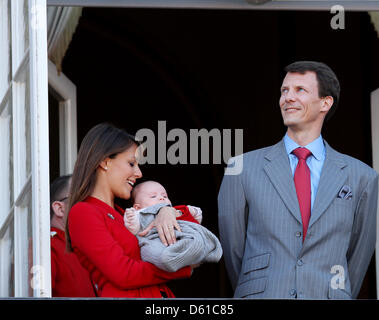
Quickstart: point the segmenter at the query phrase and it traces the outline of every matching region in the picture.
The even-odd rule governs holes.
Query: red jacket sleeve
[[[52,249],[51,252],[51,285],[53,290],[55,287],[55,283],[57,272],[57,264],[56,262],[57,258],[55,253]]]
[[[186,205],[177,205],[179,206],[175,206],[174,208],[181,211],[183,213],[179,218],[178,216],[177,220],[182,220],[191,222],[199,224],[199,222],[193,217],[188,208]]]
[[[75,247],[94,264],[97,269],[114,285],[122,289],[133,289],[167,282],[168,280],[187,277],[191,276],[191,267],[186,267],[172,273],[164,271],[149,263],[128,255],[120,243],[128,241],[129,233],[122,224],[117,232],[109,230],[106,224],[104,214],[95,207],[90,204],[81,202],[75,205],[71,210],[69,214],[69,229],[72,245]],[[136,250],[140,250],[138,244]],[[132,241],[130,245],[135,245]],[[116,233],[117,239],[115,237]]]

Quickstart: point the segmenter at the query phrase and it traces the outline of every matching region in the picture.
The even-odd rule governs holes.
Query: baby
[[[137,236],[141,250],[141,256],[142,260],[150,262],[154,264],[161,269],[171,272],[174,272],[185,266],[203,263],[204,262],[217,262],[221,259],[222,253],[221,245],[216,236],[200,224],[202,220],[202,212],[200,208],[189,206],[175,206],[177,219],[182,232],[176,231],[177,242],[167,247],[162,244],[155,227],[144,237],[139,236],[138,233],[146,228],[154,219],[160,208],[172,205],[165,189],[162,185],[154,181],[147,181],[137,185],[132,192],[133,207],[126,209],[124,217],[125,225],[130,232]]]
[[[158,211],[162,207],[167,205],[172,206],[172,204],[168,197],[167,193],[165,189],[162,185],[157,182],[153,181],[147,181],[139,184],[133,189],[132,194],[133,207],[125,210],[125,214],[124,218],[125,224],[128,229],[132,234],[136,235],[141,230],[139,218],[139,211],[149,207],[154,206],[159,209],[154,211]],[[191,214],[196,220],[200,225],[202,221],[202,211],[199,207],[189,206],[186,206]],[[184,212],[180,211],[180,207],[183,211],[183,206],[178,206],[176,212],[176,217],[180,217]],[[158,204],[165,204],[160,206],[155,206]]]

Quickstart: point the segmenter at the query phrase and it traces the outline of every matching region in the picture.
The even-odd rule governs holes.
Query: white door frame
[[[30,62],[30,86],[31,120],[32,180],[33,244],[33,263],[35,267],[33,275],[34,285],[32,294],[36,297],[51,297],[50,225],[49,176],[49,129],[48,106],[48,91],[47,42],[46,38],[47,30],[46,0],[29,0],[29,40],[30,52],[29,56]]]
[[[56,66],[49,59],[48,66],[48,77],[49,85],[58,96],[59,102],[59,139],[60,171],[60,175],[71,174],[73,171],[77,154],[77,114],[76,91],[76,87],[62,72],[58,73]]]
[[[14,0],[0,2],[1,27],[0,32],[0,51],[2,72],[0,78],[0,111],[2,159],[3,163],[1,175],[4,179],[0,187],[0,258],[0,295],[22,297],[32,295],[36,297],[51,297],[49,198],[49,163],[47,57],[46,24],[46,0]]]

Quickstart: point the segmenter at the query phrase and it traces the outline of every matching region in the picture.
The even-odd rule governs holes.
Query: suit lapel
[[[324,141],[326,148],[326,156],[324,164],[322,170],[319,184],[316,196],[314,203],[308,228],[310,228],[320,217],[326,210],[334,199],[336,198],[339,191],[347,180],[347,174],[346,170],[341,170],[347,165],[335,150],[333,149]]]
[[[264,167],[264,169],[270,180],[273,185],[282,199],[284,203],[293,216],[302,224],[302,221],[298,202],[296,194],[296,190],[291,172],[289,161],[285,148],[283,140],[272,147],[269,153],[265,157],[268,161]]]

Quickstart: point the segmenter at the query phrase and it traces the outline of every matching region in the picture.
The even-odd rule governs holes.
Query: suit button
[[[299,238],[300,237],[302,236],[302,233],[299,231],[295,233],[295,236]]]
[[[297,261],[297,265],[300,266],[302,266],[304,264],[302,260],[301,259]]]
[[[296,290],[295,289],[291,289],[290,292],[291,297],[292,296],[296,296]]]

